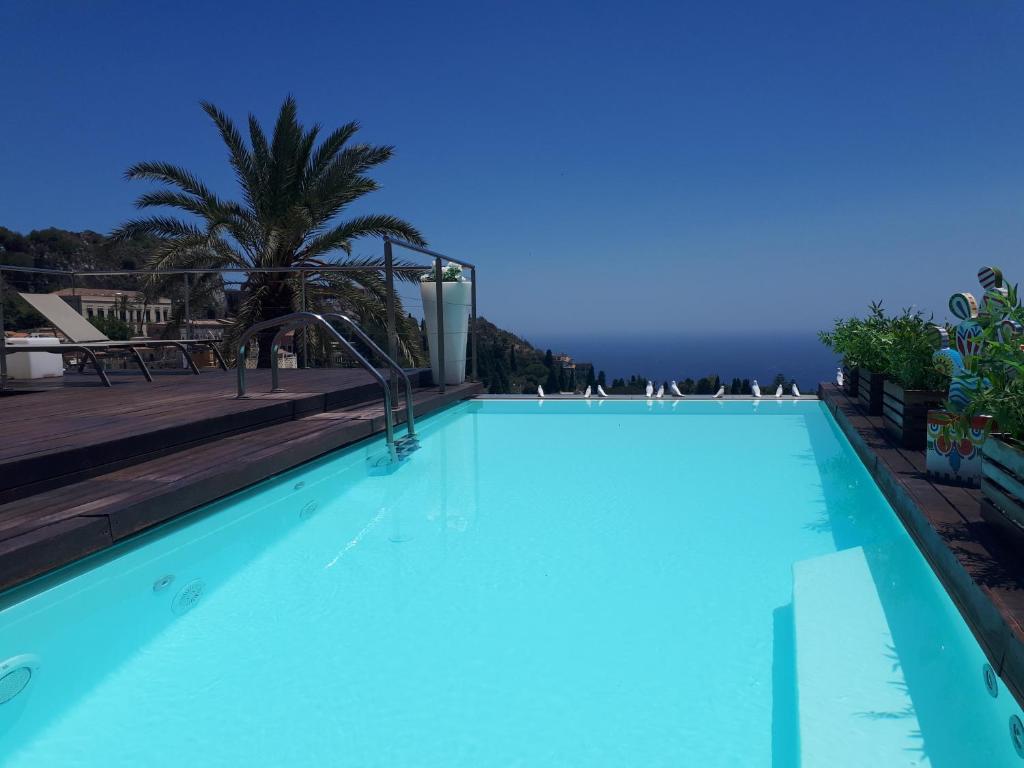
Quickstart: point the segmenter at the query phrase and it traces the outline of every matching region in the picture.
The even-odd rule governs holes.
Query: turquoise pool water
[[[422,421],[422,449],[391,474],[374,474],[366,458],[380,452],[379,441],[345,451],[258,486],[105,558],[9,597],[0,614],[0,660],[24,655],[32,677],[22,692],[0,707],[0,764],[13,768],[155,766],[692,766],[696,767],[1024,766],[1010,739],[1009,720],[1020,711],[1000,681],[994,698],[984,687],[982,653],[942,588],[828,414],[818,402],[642,402],[474,401]]]

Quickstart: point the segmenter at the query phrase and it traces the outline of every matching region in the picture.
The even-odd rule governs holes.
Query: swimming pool
[[[816,401],[757,402],[531,401],[484,400],[465,403],[422,421],[422,448],[390,474],[370,467],[382,444],[373,440],[265,482],[135,542],[7,597],[0,615],[0,657],[30,671],[0,684],[24,689],[0,707],[0,753],[3,766],[478,766],[874,766],[1022,766],[1007,725],[1020,710],[998,678],[993,698],[985,687],[983,654],[936,578],[824,407]]]

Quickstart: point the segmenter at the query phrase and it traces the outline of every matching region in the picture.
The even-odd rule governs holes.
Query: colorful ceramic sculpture
[[[972,294],[965,292],[953,294],[949,301],[949,310],[960,321],[951,331],[935,325],[936,364],[952,373],[948,401],[950,412],[938,410],[929,411],[926,466],[929,474],[968,484],[976,484],[980,476],[980,447],[988,433],[989,417],[973,418],[968,429],[957,425],[955,415],[963,412],[978,389],[989,386],[988,382],[977,375],[975,361],[982,351],[987,331],[992,331],[1001,342],[1020,331],[1016,322],[1009,318],[1010,304],[1001,271],[993,267],[984,267],[978,271],[979,282],[984,290],[980,306]],[[954,346],[950,347],[950,331],[953,335]]]

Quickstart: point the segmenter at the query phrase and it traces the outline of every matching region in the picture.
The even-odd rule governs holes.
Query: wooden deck
[[[139,376],[113,376],[114,388],[99,387],[94,377],[72,377],[83,383],[50,391],[0,397],[0,502],[9,501],[138,461],[142,456],[151,458],[200,442],[301,417],[305,414],[342,407],[379,397],[380,387],[363,369],[281,370],[282,393],[269,393],[269,370],[248,371],[248,399],[236,400],[235,373],[209,369],[200,375],[158,375],[150,385]],[[426,383],[429,379],[416,372],[413,384]]]
[[[833,385],[822,385],[819,393],[897,513],[957,605],[997,673],[1001,676],[1017,700],[1024,705],[1024,563],[1019,552],[1009,545],[1005,536],[981,517],[979,490],[934,481],[925,474],[925,453],[898,448],[884,429],[881,417],[866,416],[857,403]]]
[[[280,472],[383,430],[383,405],[378,384],[366,372],[356,369],[281,371],[285,393],[269,393],[269,371],[250,371],[249,400],[235,400],[235,379],[231,373],[205,372],[200,376],[160,376],[152,384],[125,378],[112,387],[64,387],[55,391],[0,397],[0,417],[4,426],[0,450],[0,554],[0,590],[18,584]],[[417,416],[479,393],[480,384],[448,387],[443,397],[432,387],[419,387],[414,394]],[[417,371],[414,385],[430,379]]]

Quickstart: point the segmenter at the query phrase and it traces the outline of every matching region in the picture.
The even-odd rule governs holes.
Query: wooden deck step
[[[11,501],[219,438],[329,410],[379,399],[380,387],[363,369],[321,369],[281,372],[285,392],[269,393],[269,371],[250,371],[250,399],[236,400],[234,372],[209,371],[194,377],[177,376],[150,384],[135,379],[109,390],[101,387],[69,387],[59,391],[17,395],[0,399],[0,419],[4,425],[4,438],[0,445],[0,503]],[[414,387],[428,384],[428,372],[412,372]]]

